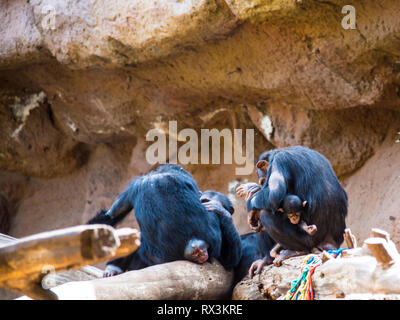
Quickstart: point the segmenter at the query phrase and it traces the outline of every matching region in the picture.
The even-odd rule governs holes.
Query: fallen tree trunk
[[[51,289],[57,295],[58,299],[75,300],[157,300],[164,299],[168,300],[177,299],[208,299],[212,300],[229,298],[233,281],[233,273],[226,271],[222,265],[217,261],[213,259],[212,263],[206,263],[201,265],[186,261],[178,261],[152,266],[144,269],[128,272],[114,277],[83,281],[69,282]]]
[[[389,235],[380,229],[372,229],[373,238],[365,239],[364,246],[344,251],[340,257],[335,259],[324,254],[320,254],[324,263],[315,270],[312,276],[312,284],[316,299],[398,299],[400,295],[400,262],[395,245],[391,241]],[[260,275],[256,275],[253,279],[246,278],[237,284],[233,292],[233,299],[241,300],[254,299],[260,300],[267,299],[282,299],[291,287],[291,281],[299,278],[301,274],[300,270],[305,256],[286,259],[279,268],[272,265],[265,267]]]
[[[42,299],[57,299],[56,295],[50,290],[44,288],[41,282],[42,278],[49,272],[63,271],[77,269],[83,266],[127,255],[137,249],[140,245],[139,234],[137,230],[127,228],[116,230],[108,225],[84,225],[37,234],[17,240],[6,241],[0,245],[0,286],[21,293],[26,294],[33,298]]]
[[[77,270],[70,270],[63,272],[54,273],[50,273],[42,278],[41,283],[44,289],[48,289],[68,282],[75,281],[81,281],[92,280],[98,278],[102,278],[103,271],[95,267],[91,266],[84,266]],[[5,289],[6,288],[0,288],[0,300],[8,300],[15,299],[22,295],[14,291]],[[4,234],[0,234],[0,245],[9,243],[13,241],[17,241],[18,239]],[[120,241],[126,241],[124,234],[127,230],[121,229],[122,230],[120,238]]]
[[[84,281],[96,279],[103,277],[103,270],[100,269],[93,266],[84,266],[77,270],[71,270],[63,272],[57,273],[50,273],[43,278],[41,282],[43,288],[48,289],[70,282],[75,281]]]

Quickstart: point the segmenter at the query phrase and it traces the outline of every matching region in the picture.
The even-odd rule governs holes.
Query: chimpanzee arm
[[[246,203],[247,211],[248,213],[254,209],[269,209],[274,212],[279,209],[281,202],[287,193],[287,183],[285,178],[281,171],[277,168],[273,167],[270,175],[267,182],[263,186],[260,191],[253,194],[250,199],[248,199]]]
[[[225,214],[220,217],[221,228],[223,233],[223,241],[221,251],[221,263],[227,268],[237,267],[241,257],[241,245],[240,236],[234,224],[231,216]]]
[[[268,205],[263,208],[270,208],[272,212],[276,212],[280,207],[282,201],[287,193],[287,183],[285,178],[281,171],[274,167],[273,166],[271,174],[268,181],[269,194]]]
[[[95,217],[94,217],[87,222],[89,224],[105,224],[109,225],[114,226],[120,222],[133,208],[130,193],[130,186],[125,191],[118,196],[116,200],[108,211],[103,209],[98,212]]]
[[[240,236],[234,224],[231,214],[219,203],[215,201],[211,201],[203,204],[207,210],[216,213],[219,217],[222,234],[222,242],[221,253],[219,259],[222,265],[226,268],[231,268],[236,267],[239,263],[241,256],[241,243]]]
[[[131,189],[130,191],[131,186],[129,186],[125,191],[118,196],[116,200],[111,207],[105,214],[111,218],[115,219],[121,215],[126,216],[133,208],[131,196]]]
[[[101,210],[97,213],[95,217],[88,221],[88,224],[105,224],[109,225],[114,226],[124,219],[127,215],[133,208],[134,192],[136,185],[136,179],[131,183],[126,190],[119,195],[109,210]]]

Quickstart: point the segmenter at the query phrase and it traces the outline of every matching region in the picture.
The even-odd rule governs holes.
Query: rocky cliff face
[[[348,225],[363,240],[372,226],[388,229],[397,245],[400,241],[398,230],[400,175],[400,144],[395,144],[400,128],[400,32],[399,7],[396,0],[368,0],[355,4],[357,29],[342,29],[344,1],[290,0],[183,0],[127,1],[87,0],[76,2],[53,0],[6,0],[0,3],[0,170],[0,190],[2,198],[1,214],[9,213],[10,233],[17,237],[50,229],[84,223],[101,207],[108,207],[133,176],[147,172],[151,167],[144,155],[151,142],[146,141],[146,134],[150,129],[168,130],[169,121],[177,121],[178,129],[190,128],[199,132],[201,128],[255,129],[255,156],[267,149],[300,144],[320,151],[329,159],[348,192],[350,201]],[[235,181],[245,179],[256,181],[255,174],[236,176],[236,164],[220,165],[185,165],[203,189],[215,189],[225,193],[232,192]],[[243,202],[237,200],[235,219],[240,232],[247,232]],[[125,224],[133,224],[131,217]]]

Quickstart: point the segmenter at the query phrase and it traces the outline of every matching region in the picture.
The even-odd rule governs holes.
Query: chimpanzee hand
[[[316,225],[309,225],[310,226],[306,226],[304,229],[308,234],[312,236],[313,235],[317,232],[317,228]]]
[[[112,220],[111,217],[106,214],[108,210],[102,209],[100,210],[99,210],[95,217],[94,217],[86,223],[89,224],[106,224],[110,225]]]
[[[261,188],[262,187],[255,183],[248,183],[240,185],[239,185],[236,190],[236,192],[240,197],[244,197],[246,201],[252,197],[253,195],[261,189]]]
[[[263,226],[260,220],[260,210],[256,209],[252,209],[248,214],[247,219],[248,224],[252,231],[259,233],[263,231]]]
[[[203,202],[203,204],[207,211],[216,213],[217,214],[220,216],[224,216],[231,217],[231,215],[222,205],[219,201],[215,200],[211,200],[207,202]]]
[[[269,259],[265,257],[265,258],[254,261],[251,266],[249,270],[249,276],[251,280],[255,274],[260,274],[264,266],[265,266],[272,263],[271,259]]]

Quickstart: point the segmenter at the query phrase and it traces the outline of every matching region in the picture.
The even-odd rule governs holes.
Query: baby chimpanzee
[[[289,220],[293,224],[298,224],[299,227],[307,233],[312,236],[316,233],[317,229],[316,225],[308,225],[305,221],[301,219],[302,214],[306,211],[307,201],[302,201],[297,195],[287,194],[282,202],[282,207],[277,210],[285,214],[286,214]],[[281,245],[277,244],[270,252],[271,257],[277,257],[280,249],[281,249]]]
[[[282,205],[282,207],[277,210],[285,213],[292,224],[298,224],[301,229],[302,229],[310,235],[314,235],[317,230],[317,226],[313,225],[308,226],[304,220],[301,220],[301,216],[306,209],[307,201],[302,201],[297,195],[289,194],[285,196]]]

